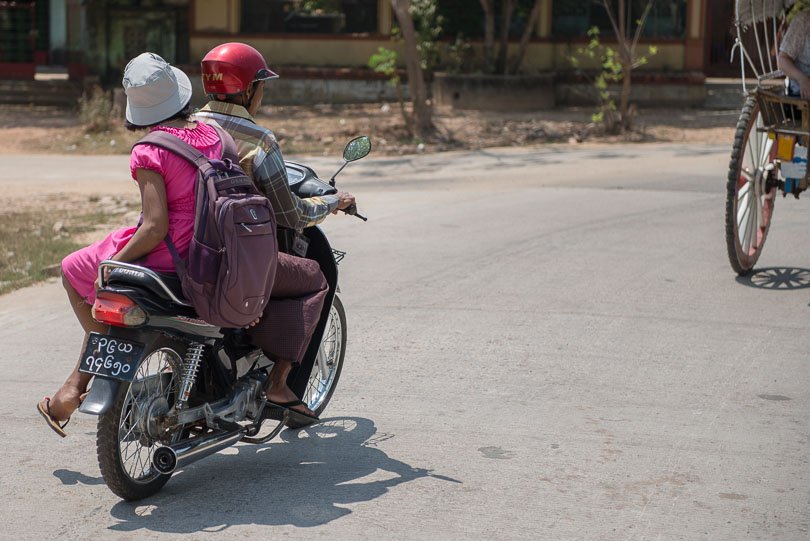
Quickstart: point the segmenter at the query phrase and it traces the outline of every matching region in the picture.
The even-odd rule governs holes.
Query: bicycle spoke
[[[755,197],[749,198],[749,203],[747,211],[749,216],[746,225],[743,245],[745,254],[749,254],[751,249],[752,237],[756,229],[757,221]]]
[[[737,219],[738,231],[741,231],[743,223],[747,221],[750,207],[747,203],[750,197],[747,193],[743,200],[738,202],[738,217]]]

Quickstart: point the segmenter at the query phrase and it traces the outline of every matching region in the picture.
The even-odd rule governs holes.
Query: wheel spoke
[[[750,195],[746,193],[745,197],[741,200],[739,202],[737,206],[738,212],[737,222],[738,230],[740,233],[743,228],[743,223],[747,222],[750,206],[748,202],[750,198]]]
[[[329,368],[327,362],[327,356],[325,352],[321,349],[318,354],[316,359],[321,378],[325,380],[328,376]]]
[[[750,254],[752,246],[756,233],[758,222],[757,207],[757,197],[749,197],[749,209],[748,211],[749,217],[746,229],[745,249],[745,254]]]
[[[758,153],[754,148],[754,143],[751,137],[749,137],[746,147],[747,169],[754,171],[758,170],[758,165],[756,162],[756,157]]]
[[[119,453],[122,468],[133,481],[140,482],[148,482],[158,474],[153,471],[151,461],[154,449],[154,443],[148,435],[142,433],[142,421],[141,416],[146,415],[153,401],[159,398],[168,399],[171,393],[176,390],[176,367],[179,366],[180,360],[175,353],[169,350],[157,350],[148,355],[139,365],[128,389],[119,423],[119,433],[118,437]],[[164,376],[168,373],[172,374],[164,383]],[[148,445],[144,445],[144,439],[149,440]]]
[[[334,384],[336,376],[340,366],[340,358],[342,347],[342,340],[343,332],[341,319],[336,307],[333,305],[329,313],[326,329],[318,351],[316,359],[317,366],[313,368],[307,383],[306,402],[310,408],[317,409],[327,399]]]

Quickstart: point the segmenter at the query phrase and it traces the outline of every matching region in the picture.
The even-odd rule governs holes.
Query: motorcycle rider
[[[92,319],[91,311],[97,287],[98,268],[101,261],[108,259],[124,262],[141,261],[144,266],[163,272],[175,272],[174,262],[164,239],[169,234],[181,256],[185,256],[193,233],[194,217],[194,184],[196,180],[196,169],[181,158],[152,145],[137,145],[131,152],[130,171],[141,192],[143,221],[139,227],[125,227],[111,232],[103,239],[68,255],[61,263],[62,280],[74,312],[86,334],[93,331],[103,333],[107,327]],[[218,133],[210,126],[190,119],[191,82],[184,73],[153,53],[143,53],[127,64],[122,82],[127,98],[126,116],[128,129],[157,130],[173,134],[210,158],[220,158],[222,146]],[[45,397],[36,407],[50,427],[63,438],[66,434],[64,428],[71,415],[80,404],[91,378],[89,374],[78,372],[78,363],[67,379],[53,397]]]
[[[262,103],[265,81],[279,77],[268,66],[263,56],[251,46],[241,43],[225,43],[214,48],[206,54],[201,63],[203,88],[210,101],[194,115],[196,119],[216,124],[232,135],[237,144],[241,166],[272,203],[278,225],[300,233],[303,229],[320,223],[330,214],[353,205],[356,198],[346,192],[317,197],[300,198],[290,190],[282,153],[272,131],[257,124],[254,118]],[[303,420],[287,424],[301,426],[317,419],[314,414],[288,387],[286,381],[293,365],[301,361],[317,324],[328,287],[318,264],[312,260],[279,252],[275,282],[268,305],[261,319],[247,331],[252,341],[274,362],[265,391],[268,401],[304,415]]]

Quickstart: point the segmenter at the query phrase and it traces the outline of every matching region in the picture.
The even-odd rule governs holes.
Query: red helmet
[[[269,69],[263,57],[255,48],[243,43],[225,43],[214,48],[206,54],[201,63],[204,90],[206,94],[241,94],[255,81],[277,78],[279,76]]]

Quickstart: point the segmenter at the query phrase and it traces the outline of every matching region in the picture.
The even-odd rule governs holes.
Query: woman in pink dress
[[[130,164],[131,173],[140,190],[142,203],[142,224],[138,227],[130,227],[114,231],[102,240],[69,255],[62,262],[62,280],[73,309],[86,334],[92,331],[104,332],[105,326],[92,319],[91,308],[95,298],[99,262],[108,259],[138,263],[158,271],[172,272],[176,269],[164,238],[168,233],[181,257],[185,257],[193,233],[195,168],[177,155],[152,145],[144,144],[133,148]],[[127,98],[126,117],[128,129],[162,130],[178,137],[210,158],[220,158],[222,147],[220,139],[215,129],[203,123],[189,120],[191,85],[187,76],[155,54],[143,53],[128,63],[124,71],[123,84]],[[61,436],[65,436],[64,427],[86,392],[91,376],[78,372],[78,363],[67,379],[53,397],[45,397],[36,407],[51,428]]]

